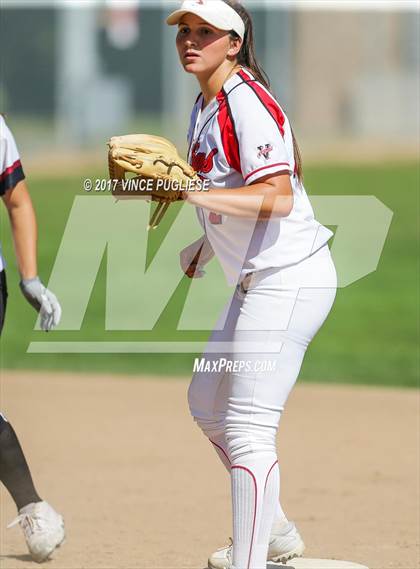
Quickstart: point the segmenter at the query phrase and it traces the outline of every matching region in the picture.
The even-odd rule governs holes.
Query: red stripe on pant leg
[[[223,453],[227,460],[228,460],[229,464],[231,464],[231,462],[227,454],[223,448],[210,439],[209,439],[212,444],[216,447]]]
[[[245,471],[250,474],[253,480],[254,484],[255,491],[254,508],[254,514],[252,532],[250,550],[248,560],[247,569],[249,569],[250,565],[252,551],[253,547],[255,528],[256,519],[257,503],[257,483],[254,474],[248,468],[241,466],[232,466],[232,470],[235,469],[241,469]]]
[[[268,481],[269,476],[271,473],[274,467],[278,464],[278,460],[276,460],[269,470],[267,475],[264,488],[264,492],[265,492]]]

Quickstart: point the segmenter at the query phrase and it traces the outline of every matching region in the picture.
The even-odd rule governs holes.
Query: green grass
[[[306,169],[305,185],[310,195],[374,195],[395,213],[378,268],[374,273],[339,291],[332,313],[309,348],[301,374],[301,380],[414,387],[418,385],[419,368],[418,347],[418,300],[419,270],[418,211],[419,169],[417,164],[396,165],[311,167]],[[39,331],[33,331],[35,314],[20,294],[7,220],[3,210],[1,216],[1,239],[8,262],[9,301],[6,325],[1,344],[1,368],[48,369],[139,374],[191,374],[194,355],[82,355],[26,354],[29,342],[48,339],[81,341],[90,340],[134,341],[145,340],[205,340],[209,331],[174,334],[179,313],[189,286],[187,278],[181,282],[152,332],[104,332],[105,283],[105,261],[101,266],[81,332],[58,331],[49,337]],[[54,262],[74,196],[82,194],[80,176],[73,179],[31,179],[30,186],[38,216],[40,231],[40,273],[46,281]],[[168,218],[150,245],[149,256],[153,255],[170,223]],[[77,287],[77,259],[74,259],[73,276]],[[93,219],[91,231],[96,230]]]

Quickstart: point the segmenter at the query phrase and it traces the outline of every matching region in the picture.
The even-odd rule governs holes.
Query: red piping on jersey
[[[245,83],[252,89],[278,126],[282,137],[284,138],[285,133],[284,129],[285,117],[280,107],[273,97],[250,75],[246,74],[242,69],[238,74]]]
[[[270,477],[271,472],[276,465],[278,464],[278,460],[276,460],[269,470],[269,471],[267,475],[264,488],[264,492],[265,492],[268,481],[269,475]]]
[[[229,104],[226,95],[223,90],[216,96],[219,105],[218,122],[220,130],[223,148],[226,159],[228,163],[232,168],[241,173],[241,168],[239,146],[234,124],[230,111]]]
[[[241,466],[232,466],[232,470],[235,469],[241,469],[249,473],[253,479],[255,492],[254,507],[254,512],[252,532],[250,549],[249,554],[247,568],[245,569],[249,569],[250,565],[252,551],[253,547],[255,528],[256,521],[257,503],[257,483],[254,475],[251,470],[245,467]]]
[[[223,448],[210,439],[209,439],[212,444],[216,447],[223,453],[227,460],[228,460],[229,464],[231,464],[231,462],[227,454]]]
[[[274,119],[279,128],[282,137],[284,138],[285,134],[284,127],[285,117],[277,101],[260,85],[256,82],[257,80],[250,74],[243,70],[241,70],[238,74],[254,91],[265,107]],[[295,162],[294,174],[297,174],[298,167]]]
[[[20,159],[18,159],[0,175],[0,182],[2,182],[6,177],[11,175],[14,171],[20,167],[21,167],[21,163]]]
[[[289,163],[275,163],[277,164],[268,165],[260,168],[250,173],[244,178],[246,182],[252,175],[253,175],[259,172],[267,169],[274,168],[280,166],[289,166],[290,169],[290,167]]]

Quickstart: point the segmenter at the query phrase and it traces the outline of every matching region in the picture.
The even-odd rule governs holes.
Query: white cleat
[[[208,569],[231,569],[232,565],[232,540],[230,537],[230,544],[219,549],[210,556],[208,560]]]
[[[29,551],[33,560],[40,563],[48,559],[55,549],[61,546],[65,539],[64,521],[61,515],[56,512],[46,501],[36,503],[32,503],[19,510],[19,514],[15,520],[7,526],[9,528],[19,524],[22,529]]]
[[[304,544],[295,526],[292,522],[288,522],[283,527],[272,532],[270,539],[267,559],[268,561],[285,563],[289,560],[303,555],[305,548]],[[208,561],[208,569],[232,569],[232,539],[229,545],[219,549],[211,555]]]
[[[298,557],[302,557],[305,549],[304,543],[293,522],[287,522],[282,528],[272,532],[270,538],[267,561],[286,563],[289,560]]]

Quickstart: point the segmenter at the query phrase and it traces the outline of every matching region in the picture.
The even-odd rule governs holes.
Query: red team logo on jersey
[[[258,154],[258,158],[263,158],[267,160],[270,158],[270,154],[273,150],[273,146],[271,144],[268,144],[264,145],[258,146],[259,153]]]
[[[200,174],[208,174],[213,169],[214,165],[214,157],[218,152],[218,148],[214,149],[207,155],[203,152],[198,152],[200,144],[198,141],[192,148],[191,160],[191,164],[194,169]],[[209,212],[209,219],[210,223],[214,225],[218,225],[222,224],[223,220],[222,216],[214,212]]]
[[[199,173],[208,174],[213,169],[214,163],[214,156],[218,153],[218,149],[214,149],[207,155],[203,152],[198,152],[200,144],[197,142],[194,146],[192,150],[191,166]]]

